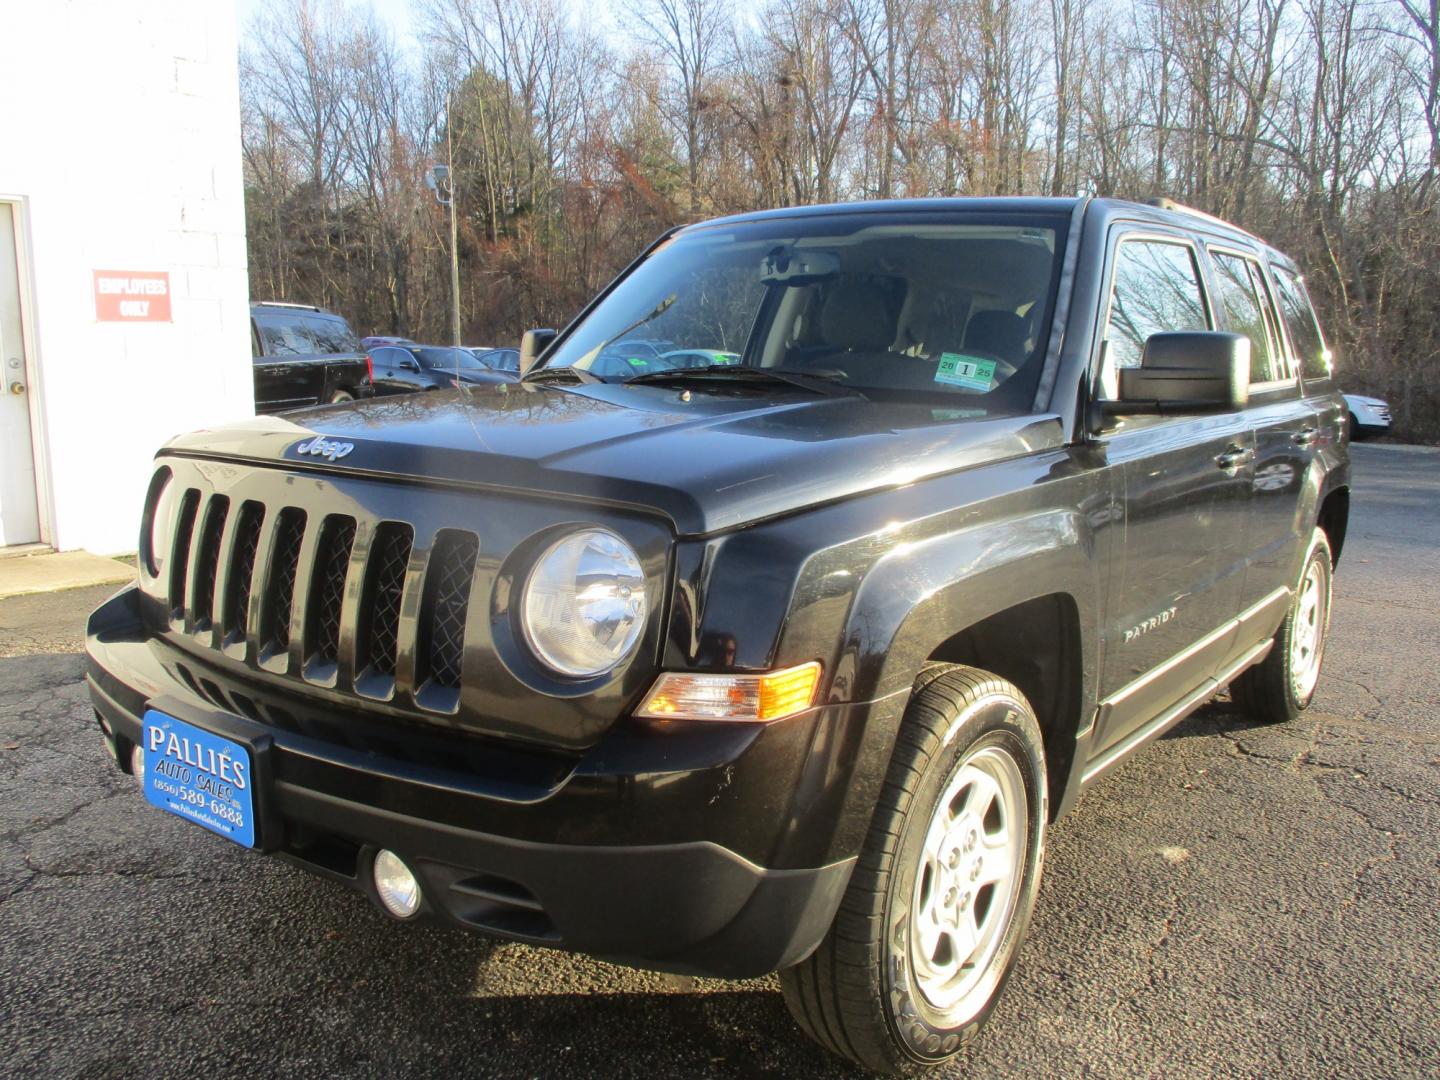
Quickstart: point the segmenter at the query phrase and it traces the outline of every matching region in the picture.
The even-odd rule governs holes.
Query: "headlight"
[[[643,573],[637,554],[623,539],[604,529],[586,529],[569,534],[550,546],[538,560],[525,585],[521,607],[522,629],[531,648],[543,662],[561,674],[574,677],[592,677],[613,669],[633,651],[643,629],[647,610]]]

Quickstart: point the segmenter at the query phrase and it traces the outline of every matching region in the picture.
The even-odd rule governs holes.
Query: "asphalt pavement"
[[[1437,1077],[1440,1061],[1440,452],[1395,447],[1357,446],[1351,524],[1339,573],[1330,650],[1315,705],[1293,726],[1253,726],[1219,700],[1115,770],[1053,831],[1037,914],[1009,991],[975,1047],[943,1075],[985,1077]],[[443,929],[392,924],[360,898],[280,862],[255,856],[144,805],[134,781],[109,764],[83,690],[80,634],[84,616],[113,586],[0,600],[0,1076],[468,1075],[518,1077],[818,1077],[856,1074],[807,1043],[790,1022],[773,978],[734,983],[657,975]]]

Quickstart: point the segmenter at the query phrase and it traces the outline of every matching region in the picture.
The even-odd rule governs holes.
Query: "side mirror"
[[[537,361],[558,335],[555,329],[531,329],[524,333],[520,347],[519,370],[522,377],[532,369]]]
[[[396,366],[402,370],[413,371],[420,371],[420,365],[414,360],[407,358],[402,358],[397,362]]]
[[[1125,415],[1224,412],[1244,408],[1248,402],[1251,342],[1247,336],[1226,332],[1191,331],[1156,333],[1147,338],[1140,367],[1119,370],[1119,400],[1097,402],[1103,415]]]

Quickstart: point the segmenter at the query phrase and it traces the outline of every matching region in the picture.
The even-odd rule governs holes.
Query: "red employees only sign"
[[[135,322],[171,322],[171,306],[169,272],[93,270],[96,321]]]

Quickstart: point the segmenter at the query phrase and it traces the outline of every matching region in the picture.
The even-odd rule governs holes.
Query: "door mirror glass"
[[[1249,395],[1251,355],[1251,340],[1243,334],[1207,331],[1153,333],[1146,340],[1140,366],[1119,371],[1120,400],[1104,403],[1107,414],[1149,414],[1223,412],[1245,408]]]

